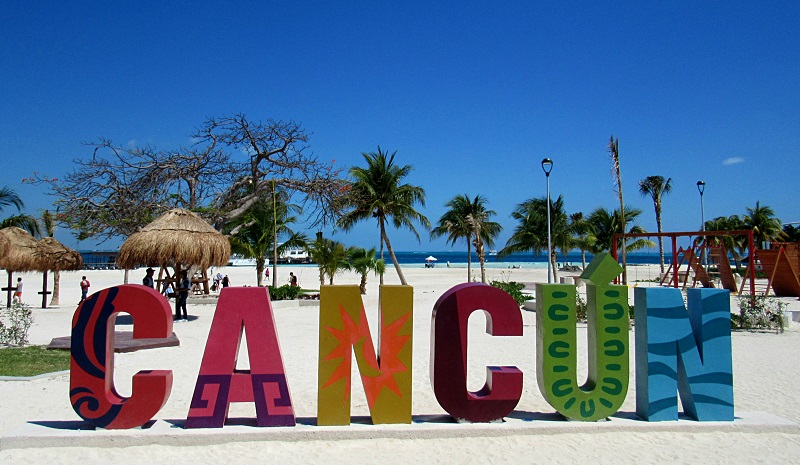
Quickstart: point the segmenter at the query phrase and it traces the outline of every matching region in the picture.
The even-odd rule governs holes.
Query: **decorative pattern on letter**
[[[733,421],[734,414],[730,313],[730,293],[724,289],[688,289],[687,294],[688,314],[680,290],[667,288],[636,288],[635,293],[635,317],[636,411],[639,416],[648,421],[678,420],[677,393],[687,415],[699,421]]]
[[[629,372],[629,326],[627,286],[609,284],[615,276],[621,272],[621,268],[609,254],[598,254],[580,277],[587,285],[588,377],[585,384],[579,386],[577,380],[576,286],[561,284],[536,284],[537,353],[537,379],[540,391],[550,405],[567,418],[584,421],[596,421],[610,416],[617,412],[625,400],[628,388]]]
[[[380,357],[376,355],[359,288],[355,286],[322,286],[320,298],[319,363],[318,368],[318,425],[350,425],[351,358],[355,355],[373,423],[411,423],[412,386],[413,287],[408,286],[381,286],[380,332],[379,337]]]
[[[127,429],[144,425],[161,409],[168,399],[172,385],[172,371],[166,370],[140,371],[132,377],[132,394],[130,398],[121,397],[116,391],[113,379],[114,355],[114,322],[119,311],[129,313],[133,319],[133,338],[168,338],[172,333],[172,314],[167,300],[153,289],[140,285],[122,285],[103,290],[92,295],[81,303],[73,317],[71,340],[70,381],[70,400],[74,410],[80,417],[97,427],[109,429]]]
[[[229,287],[222,290],[214,316],[185,426],[189,428],[218,428],[223,426],[227,418],[229,403],[234,402],[254,402],[258,426],[295,426],[295,416],[284,368],[270,300],[267,288],[259,287]],[[247,331],[247,346],[250,370],[236,370],[236,364],[243,331]]]

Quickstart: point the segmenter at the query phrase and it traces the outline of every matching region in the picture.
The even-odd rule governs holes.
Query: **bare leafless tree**
[[[176,207],[195,209],[218,196],[226,180],[233,178],[229,157],[212,146],[200,148],[159,151],[152,147],[136,148],[121,148],[105,138],[85,145],[94,149],[89,159],[74,159],[75,168],[62,179],[49,178],[36,174],[28,180],[34,183],[47,183],[57,197],[58,220],[62,225],[74,230],[80,239],[93,237],[105,240],[119,236],[126,237],[136,232],[166,210]]]
[[[58,220],[61,225],[74,230],[80,239],[95,238],[105,240],[115,237],[129,237],[169,208],[180,207],[195,211],[213,222],[219,230],[242,215],[260,199],[270,198],[274,189],[284,190],[291,196],[299,194],[297,202],[307,208],[315,225],[332,224],[336,219],[348,189],[347,182],[339,178],[340,170],[334,167],[334,162],[322,163],[309,151],[307,134],[298,123],[269,120],[265,123],[253,121],[240,114],[232,116],[207,120],[196,133],[194,146],[172,150],[159,150],[153,147],[122,147],[105,138],[85,145],[92,148],[91,158],[74,160],[75,168],[61,179],[51,178],[35,173],[28,181],[37,184],[49,184],[52,194],[57,195]]]
[[[292,121],[276,121],[271,119],[264,122],[252,120],[241,114],[231,116],[208,119],[195,135],[197,140],[210,146],[223,146],[234,150],[232,165],[238,176],[215,202],[219,216],[216,222],[223,224],[239,217],[260,199],[270,197],[273,188],[285,189],[292,196],[299,194],[301,198],[296,200],[311,217],[314,225],[332,224],[338,217],[342,203],[341,198],[347,191],[347,182],[339,178],[340,170],[334,166],[334,160],[328,163],[322,162],[309,150],[307,133],[300,125]]]

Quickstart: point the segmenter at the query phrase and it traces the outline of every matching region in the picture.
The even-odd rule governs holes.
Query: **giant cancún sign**
[[[646,421],[678,420],[678,396],[687,415],[699,421],[733,421],[733,397],[729,296],[726,290],[690,288],[686,307],[679,290],[668,288],[635,288],[636,414]],[[622,269],[609,255],[598,255],[582,276],[587,285],[588,315],[588,379],[582,386],[577,379],[576,310],[575,285],[537,284],[536,353],[538,387],[548,403],[565,418],[592,422],[613,415],[623,405],[628,389],[630,362],[628,305],[628,287],[611,284]],[[381,296],[380,358],[376,355],[358,286],[323,286],[320,301],[317,425],[349,425],[352,360],[354,356],[374,423],[411,423],[412,397],[413,288],[409,286],[383,286]],[[295,416],[268,293],[265,288],[225,288],[219,298],[186,420],[185,428],[222,428],[231,402],[254,402],[258,426],[295,426]],[[134,338],[167,338],[172,332],[172,313],[166,300],[153,289],[137,285],[122,285],[97,292],[80,305],[73,318],[70,399],[78,415],[99,428],[122,429],[143,426],[166,404],[173,383],[171,370],[141,371],[133,376],[131,397],[125,399],[116,392],[113,379],[114,318],[120,311],[132,315]],[[523,326],[520,308],[507,293],[489,286],[471,283],[455,286],[442,295],[433,307],[430,368],[432,388],[441,408],[459,420],[487,423],[508,416],[519,402],[523,388],[523,373],[516,367],[487,367],[486,385],[476,393],[467,390],[467,325],[470,314],[479,310],[487,312],[487,333],[499,336],[522,336]],[[248,331],[247,346],[251,369],[244,371],[234,368],[244,328]]]

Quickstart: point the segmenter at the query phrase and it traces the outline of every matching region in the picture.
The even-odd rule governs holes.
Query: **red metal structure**
[[[731,231],[664,232],[660,233],[654,232],[632,234],[628,233],[623,234],[618,233],[613,236],[611,253],[614,258],[618,260],[617,242],[619,238],[636,238],[667,237],[671,239],[672,251],[672,263],[678,264],[678,248],[677,241],[678,237],[698,237],[739,236],[748,236],[748,260],[751,265],[748,268],[750,283],[750,294],[755,296],[755,265],[755,253],[753,230],[733,230]],[[679,277],[677,271],[672,276],[673,287],[679,288]]]

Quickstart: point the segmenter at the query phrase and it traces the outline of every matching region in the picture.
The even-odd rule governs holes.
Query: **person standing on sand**
[[[143,279],[143,285],[152,288],[154,288],[154,278],[153,280],[154,273],[154,269],[148,267],[146,271],[146,275]]]
[[[17,285],[14,289],[13,301],[15,302],[22,303],[22,295],[23,285],[22,278],[18,277],[17,281]]]
[[[221,282],[223,288],[229,287],[230,285],[230,281],[228,275],[225,275]]]
[[[294,272],[290,272],[289,282],[291,286],[298,286],[298,282],[297,277],[292,273]]]
[[[184,321],[188,321],[187,306],[186,308],[188,295],[191,284],[186,271],[181,271],[181,278],[178,285],[176,301],[175,321]],[[182,311],[182,317],[181,314],[181,309]]]
[[[83,302],[87,297],[90,286],[90,283],[86,276],[82,276],[82,279],[80,283],[81,293],[81,298],[79,304]]]

